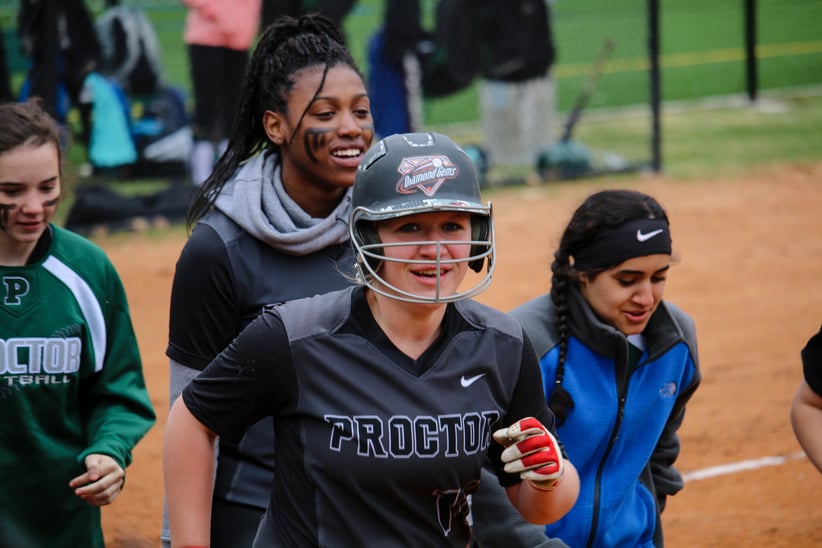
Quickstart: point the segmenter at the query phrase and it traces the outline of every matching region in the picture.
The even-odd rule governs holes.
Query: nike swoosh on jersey
[[[466,388],[470,386],[485,375],[485,372],[480,374],[467,378],[463,375],[460,379],[460,383],[462,387]]]
[[[658,229],[648,233],[644,235],[638,228],[637,232],[636,237],[639,242],[644,242],[663,232],[663,229]]]

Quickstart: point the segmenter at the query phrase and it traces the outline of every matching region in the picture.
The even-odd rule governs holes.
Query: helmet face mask
[[[421,303],[439,303],[450,302],[474,296],[489,287],[494,267],[494,237],[491,205],[481,203],[477,176],[470,158],[448,137],[434,133],[409,133],[389,136],[372,147],[366,154],[357,171],[352,198],[352,212],[348,230],[357,255],[359,281],[378,293],[402,301]],[[471,241],[419,241],[386,244],[377,237],[377,223],[389,219],[443,211],[465,212],[471,215]],[[388,282],[379,274],[385,261],[428,265],[439,270],[441,265],[466,262],[473,272],[482,273],[479,280],[470,288],[447,295],[440,295],[439,280],[434,295],[423,295],[401,290]],[[386,257],[385,248],[395,246],[436,246],[436,259],[401,259]],[[467,258],[441,259],[442,247],[455,244],[472,246]]]

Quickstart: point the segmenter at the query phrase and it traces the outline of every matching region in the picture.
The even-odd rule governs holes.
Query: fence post
[[[651,122],[652,126],[651,135],[652,168],[655,173],[661,172],[662,168],[661,141],[661,95],[659,53],[659,0],[648,0],[648,32],[649,66],[650,104],[652,118]]]
[[[758,87],[758,72],[756,52],[756,0],[744,0],[746,64],[747,90],[749,100],[753,102],[757,99]]]

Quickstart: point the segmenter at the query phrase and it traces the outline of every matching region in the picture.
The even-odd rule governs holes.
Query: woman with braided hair
[[[266,29],[250,59],[227,148],[193,199],[187,221],[192,232],[177,263],[171,298],[168,355],[170,362],[170,400],[173,404],[184,387],[262,311],[264,306],[350,286],[354,262],[347,225],[350,209],[350,191],[359,161],[373,140],[373,123],[365,83],[339,31],[326,17],[305,15],[300,18],[281,18]],[[273,426],[268,418],[252,426],[239,442],[220,440],[212,510],[211,546],[250,546],[266,506],[273,475]],[[162,538],[167,543],[170,537],[166,518]]]
[[[690,317],[662,297],[672,260],[672,241],[667,213],[653,197],[632,190],[605,190],[589,195],[572,215],[553,257],[551,291],[518,307],[511,312],[523,325],[539,356],[546,397],[558,423],[558,434],[581,477],[580,497],[573,509],[556,523],[546,526],[544,534],[572,546],[662,546],[663,538],[660,519],[667,498],[683,488],[683,479],[673,465],[681,449],[677,433],[683,419],[686,405],[700,382],[695,329]],[[485,506],[474,508],[475,531],[480,546],[492,545],[501,524],[511,527],[498,513],[496,520],[486,519]],[[510,511],[512,521],[519,518]]]

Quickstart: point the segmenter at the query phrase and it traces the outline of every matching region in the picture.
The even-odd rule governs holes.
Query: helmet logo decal
[[[398,171],[402,176],[397,185],[397,192],[401,194],[411,194],[419,190],[430,197],[434,195],[440,186],[447,180],[456,178],[459,173],[459,167],[448,157],[444,155],[429,155],[404,158],[398,167]]]

